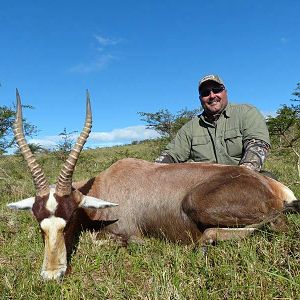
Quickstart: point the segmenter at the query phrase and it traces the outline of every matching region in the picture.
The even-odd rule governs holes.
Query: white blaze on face
[[[64,229],[66,225],[66,221],[58,217],[52,216],[45,219],[40,223],[41,228],[44,233],[44,240],[45,246],[44,259],[42,268],[41,275],[44,279],[57,279],[61,277],[65,274],[67,267],[67,256],[65,243],[64,236]]]
[[[46,203],[46,207],[50,212],[54,214],[54,213],[56,209],[58,204],[54,196],[55,189],[51,187],[49,197]]]

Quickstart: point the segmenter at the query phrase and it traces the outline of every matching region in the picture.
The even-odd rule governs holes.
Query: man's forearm
[[[255,139],[251,139],[253,140],[247,140],[245,141],[243,146],[244,150],[243,152],[243,156],[239,163],[239,165],[241,165],[249,168],[256,171],[260,171],[262,167],[262,166],[266,159],[270,149],[270,145],[267,143],[261,140]]]

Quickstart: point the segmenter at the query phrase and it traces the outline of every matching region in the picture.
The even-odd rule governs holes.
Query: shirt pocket
[[[204,135],[205,136],[199,136],[193,137],[192,142],[191,156],[194,161],[209,161],[213,162],[214,160],[212,150],[211,141],[208,137]]]
[[[240,158],[242,157],[243,145],[242,135],[239,129],[229,129],[231,130],[227,130],[224,135],[224,139],[227,152],[231,157],[236,157]]]

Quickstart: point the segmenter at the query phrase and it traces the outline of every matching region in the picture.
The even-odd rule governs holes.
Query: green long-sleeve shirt
[[[217,121],[213,124],[206,121],[203,115],[194,118],[183,126],[178,132],[175,138],[167,146],[164,152],[172,156],[175,162],[184,162],[188,160],[192,160],[198,162],[213,162],[223,164],[237,165],[242,157],[243,153],[243,145],[244,141],[254,139],[262,140],[270,145],[269,135],[265,120],[262,114],[253,106],[245,104],[228,104]]]

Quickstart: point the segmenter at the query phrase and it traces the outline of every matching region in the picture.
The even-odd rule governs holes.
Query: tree
[[[50,151],[41,145],[37,143],[28,143],[28,145],[32,153],[47,153]],[[21,152],[19,148],[14,152],[14,153],[18,155],[21,155]]]
[[[275,141],[278,145],[280,149],[291,149],[298,159],[297,162],[297,166],[299,178],[300,178],[300,152],[299,148],[300,136],[300,105],[290,104],[292,105],[282,105],[277,111],[275,117],[269,116],[267,119],[267,123],[269,130],[271,136],[275,137]],[[298,97],[290,100],[294,102],[300,101],[300,83],[298,83],[296,88],[292,95]]]
[[[297,88],[296,86],[294,93],[293,91],[292,95],[297,97],[299,99],[292,99],[292,101],[300,101],[300,82],[297,83]]]
[[[137,112],[142,117],[141,120],[147,123],[146,128],[153,129],[159,133],[163,137],[170,139],[174,138],[178,130],[186,123],[194,117],[200,112],[199,109],[189,110],[185,108],[173,115],[168,109],[162,109],[155,113]]]
[[[6,153],[7,149],[8,149],[13,146],[15,141],[14,138],[12,130],[13,123],[15,118],[15,113],[16,115],[15,109],[7,106],[0,106],[0,155],[4,153]],[[36,133],[37,129],[36,130],[36,126],[32,125],[25,120],[27,119],[23,119],[24,128],[24,132],[25,136],[31,136]],[[32,109],[33,107],[29,105],[23,105],[23,108],[28,108]]]
[[[77,133],[77,131],[67,132],[66,128],[64,128],[63,132],[59,133],[59,135],[61,138],[61,139],[56,148],[57,149],[57,153],[59,158],[64,161],[67,159],[69,154],[73,147],[75,143],[75,141],[73,137],[73,134]]]

